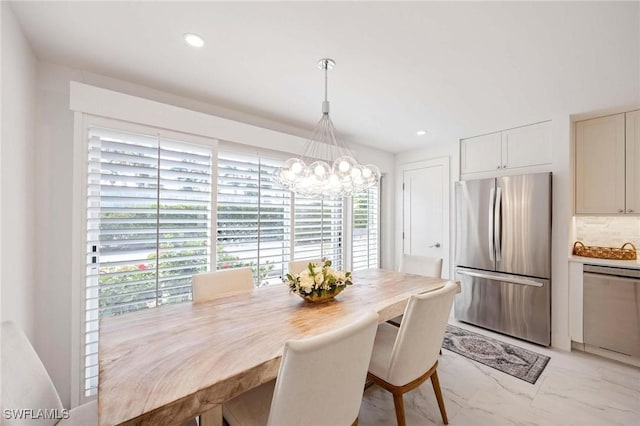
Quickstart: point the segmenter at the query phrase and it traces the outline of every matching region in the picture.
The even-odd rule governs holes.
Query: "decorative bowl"
[[[314,293],[309,294],[295,293],[302,298],[307,302],[314,303],[321,303],[333,300],[335,296],[339,294],[346,287],[342,286],[340,287],[336,287],[334,291],[326,290],[319,290],[312,292]]]

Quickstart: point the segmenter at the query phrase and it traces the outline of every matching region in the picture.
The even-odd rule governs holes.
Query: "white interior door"
[[[443,158],[404,166],[402,171],[403,187],[403,254],[419,255],[443,258],[443,277],[447,274],[449,262],[449,167],[447,158]]]

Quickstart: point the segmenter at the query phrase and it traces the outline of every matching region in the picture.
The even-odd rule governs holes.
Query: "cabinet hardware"
[[[624,209],[618,209],[618,212],[623,213],[624,213]]]
[[[500,169],[502,167],[499,165],[498,164],[497,169]]]
[[[628,213],[632,213],[635,211],[632,209],[628,209],[627,211]]]
[[[507,167],[506,163],[504,166],[503,164],[503,168],[507,168]]]

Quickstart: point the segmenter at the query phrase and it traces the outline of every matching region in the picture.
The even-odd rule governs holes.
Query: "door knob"
[[[438,248],[441,246],[440,243],[436,243],[436,244],[429,246],[429,248],[435,248],[433,247]]]

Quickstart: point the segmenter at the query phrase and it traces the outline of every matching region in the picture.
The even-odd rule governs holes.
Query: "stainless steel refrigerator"
[[[535,174],[456,182],[456,279],[461,282],[462,291],[455,298],[454,311],[456,319],[546,346],[551,344],[551,316],[550,309],[551,291],[551,198],[552,178],[550,173]]]

